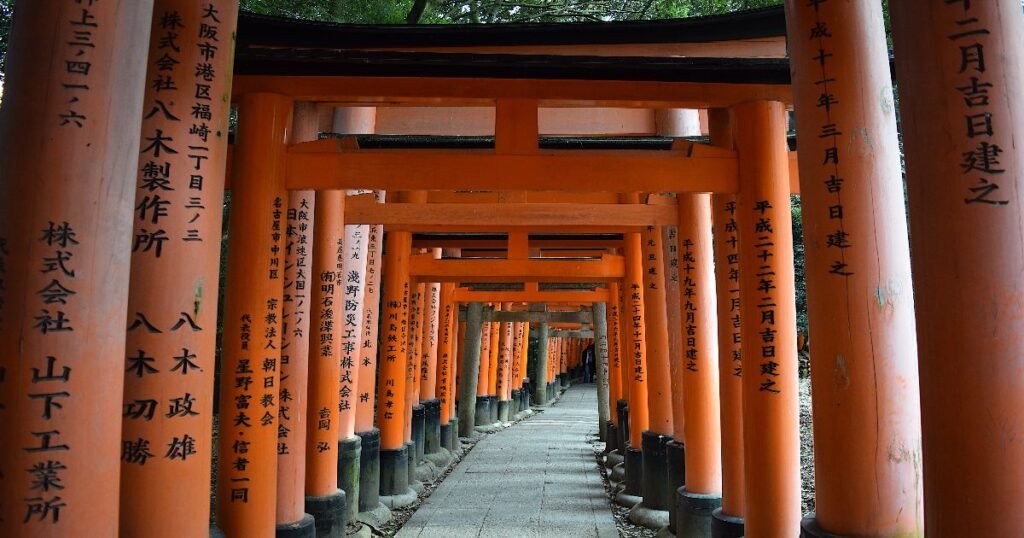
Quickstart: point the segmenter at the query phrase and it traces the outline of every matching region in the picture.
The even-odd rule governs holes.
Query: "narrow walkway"
[[[541,414],[481,440],[470,453],[423,504],[398,533],[399,538],[524,537],[548,537],[559,536],[616,538],[618,533],[589,441],[597,434],[597,403],[595,385],[571,387],[556,405],[545,409]]]

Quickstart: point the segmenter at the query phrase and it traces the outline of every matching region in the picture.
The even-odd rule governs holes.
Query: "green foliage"
[[[10,34],[15,0],[0,0],[0,82],[3,81],[6,70],[6,58]]]

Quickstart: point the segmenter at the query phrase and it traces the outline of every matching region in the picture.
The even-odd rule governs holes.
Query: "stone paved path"
[[[420,507],[396,536],[400,538],[523,537],[587,537],[616,538],[618,533],[589,441],[597,434],[597,406],[595,385],[575,385],[565,392],[561,400],[538,415],[483,439]]]

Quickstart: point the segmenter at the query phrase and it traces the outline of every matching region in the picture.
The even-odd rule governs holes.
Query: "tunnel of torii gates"
[[[513,418],[549,401],[579,373],[580,351],[593,339],[597,354],[600,426],[618,502],[631,506],[631,518],[686,536],[1018,536],[1024,528],[1024,366],[1022,165],[1024,19],[1018,0],[893,2],[893,71],[879,1],[788,0],[784,7],[707,18],[652,22],[443,27],[387,27],[328,25],[241,14],[234,0],[19,1],[10,46],[0,134],[0,403],[3,536],[313,536],[341,536],[347,520],[380,521],[415,498],[416,479],[442,467],[476,426]],[[801,514],[796,317],[790,195],[801,193],[810,337],[816,513]],[[223,198],[230,195],[226,276],[219,301]],[[909,218],[905,207],[896,117],[901,112]],[[237,106],[237,128],[229,141],[229,113]],[[211,504],[211,459],[218,461]]]

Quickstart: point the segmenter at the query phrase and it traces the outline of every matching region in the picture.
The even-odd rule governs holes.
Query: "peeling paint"
[[[835,365],[833,371],[834,382],[837,388],[846,389],[850,387],[850,380],[846,363],[845,358],[843,355],[836,356]]]
[[[196,282],[194,293],[194,302],[193,317],[198,317],[201,309],[204,286],[203,285],[202,279]]]
[[[887,114],[893,113],[894,108],[893,90],[891,86],[887,85],[882,87],[880,93],[880,104],[881,110]]]

